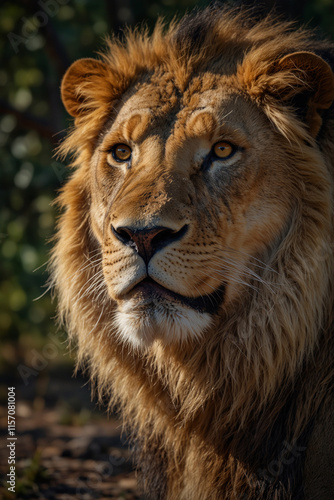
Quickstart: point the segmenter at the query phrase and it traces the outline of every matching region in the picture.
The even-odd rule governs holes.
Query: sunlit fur
[[[150,344],[152,340],[161,337],[164,339],[168,339],[168,343],[178,342],[182,342],[190,337],[195,339],[202,336],[202,332],[209,327],[211,322],[209,314],[205,313],[200,314],[188,308],[171,306],[168,308],[164,307],[157,301],[152,303],[153,310],[149,317],[144,314],[144,312],[140,313],[134,310],[134,306],[129,300],[129,303],[125,303],[123,308],[115,313],[115,320],[113,325],[115,332],[119,335],[121,339],[136,347],[140,347],[144,344]],[[137,331],[134,336],[134,329]]]
[[[334,123],[332,111],[316,112],[328,109],[333,99],[331,78],[324,65],[298,68],[298,60],[285,66],[281,59],[292,52],[333,52],[330,44],[315,41],[310,33],[271,19],[253,23],[246,14],[212,9],[166,29],[159,22],[151,37],[144,31],[128,32],[124,44],[111,39],[101,65],[84,70],[64,82],[63,98],[68,110],[76,117],[75,126],[61,147],[62,153],[74,152],[73,173],[57,200],[62,210],[51,264],[53,280],[59,301],[59,315],[78,344],[78,363],[87,365],[100,395],[108,394],[111,406],[117,405],[127,426],[139,442],[138,466],[143,471],[143,484],[152,497],[173,500],[272,499],[312,498],[312,480],[301,479],[302,463],[290,461],[277,476],[268,479],[259,472],[278,459],[285,443],[293,444],[312,430],[310,425],[326,408],[332,383],[333,363],[333,253]],[[170,325],[164,322],[164,337],[152,338],[145,348],[141,348],[130,331],[137,326],[111,296],[118,279],[107,274],[105,248],[100,222],[103,218],[102,195],[92,180],[92,165],[97,164],[97,143],[120,111],[126,90],[130,88],[134,97],[140,89],[141,76],[154,74],[156,85],[165,91],[164,73],[173,75],[173,82],[188,105],[211,86],[217,94],[216,78],[223,75],[227,96],[233,95],[236,111],[223,120],[254,120],[246,132],[255,152],[253,169],[249,167],[238,192],[231,190],[229,202],[232,215],[238,213],[237,223],[228,225],[224,217],[211,234],[215,234],[201,278],[214,277],[212,284],[227,280],[227,299],[206,330],[197,324],[195,335],[181,335],[172,328],[172,342],[165,342]],[[233,238],[242,234],[238,221],[242,220],[240,203],[248,217],[253,206],[261,216],[261,230],[254,230],[245,248]],[[314,90],[316,105],[309,101],[308,113],[300,115],[295,111],[293,95]],[[195,198],[205,207],[218,206],[225,215],[227,209],[219,198],[210,199],[211,193],[208,188]],[[262,162],[268,171],[275,169],[282,173],[272,180],[253,179],[255,167]],[[199,39],[198,46],[190,36],[191,29]],[[145,335],[145,326],[139,318],[141,335]],[[197,245],[196,232],[189,244]],[[210,227],[196,227],[209,234]]]

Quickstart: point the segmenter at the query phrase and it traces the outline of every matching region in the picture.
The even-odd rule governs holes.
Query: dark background
[[[80,374],[76,380],[72,379],[73,358],[66,345],[64,332],[57,332],[54,321],[55,304],[51,302],[51,294],[45,287],[47,276],[46,264],[55,222],[55,211],[51,203],[67,176],[66,162],[62,163],[54,156],[55,149],[71,122],[60,101],[59,88],[62,76],[71,62],[80,57],[93,57],[103,46],[103,38],[114,31],[121,37],[125,24],[132,26],[145,22],[151,30],[159,14],[169,20],[176,14],[180,15],[196,6],[203,7],[210,2],[190,0],[114,0],[110,1],[86,0],[9,0],[0,3],[0,140],[1,158],[0,213],[0,266],[1,270],[0,293],[0,395],[3,435],[6,435],[7,386],[15,386],[17,390],[18,431],[23,435],[18,453],[23,461],[18,468],[19,496],[27,498],[103,498],[103,493],[83,479],[86,490],[82,492],[65,485],[63,491],[54,492],[60,478],[52,483],[46,469],[50,469],[54,477],[57,467],[47,462],[41,450],[50,439],[47,429],[63,425],[68,431],[65,449],[59,441],[52,453],[75,458],[75,452],[66,448],[78,426],[86,426],[100,418],[101,413],[90,400],[89,387],[80,388],[85,381]],[[256,2],[257,9],[265,13],[274,8],[284,16],[315,28],[330,37],[334,38],[334,0],[310,0],[302,2],[294,0],[268,1]],[[125,484],[120,493],[109,488],[106,498],[137,498],[136,486]],[[131,480],[131,466],[122,466],[126,452],[120,451],[123,460],[105,477],[126,473]],[[95,455],[82,451],[80,460],[96,459],[96,439],[80,445],[84,448],[95,442]],[[122,450],[122,443],[115,437],[116,441],[110,443],[105,451],[110,466],[110,446]],[[116,420],[111,419],[105,436],[116,435]],[[242,2],[230,1],[230,5],[254,5],[251,1]],[[106,418],[103,414],[101,420],[96,424],[99,429]],[[6,462],[0,471],[6,474]],[[67,463],[65,475],[71,475]]]

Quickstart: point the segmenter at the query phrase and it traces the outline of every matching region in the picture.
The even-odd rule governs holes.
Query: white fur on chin
[[[212,319],[210,314],[204,312],[200,312],[183,305],[164,301],[154,300],[148,305],[139,307],[137,302],[133,300],[128,300],[123,303],[115,315],[114,322],[115,327],[120,339],[138,349],[142,349],[150,346],[154,340],[159,339],[168,344],[173,342],[177,342],[200,338],[206,329],[211,325]]]

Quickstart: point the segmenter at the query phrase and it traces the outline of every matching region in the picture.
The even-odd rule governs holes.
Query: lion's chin
[[[181,342],[198,339],[203,335],[204,331],[210,327],[212,320],[212,316],[208,313],[200,312],[175,302],[169,301],[161,298],[148,301],[138,301],[135,299],[125,300],[120,303],[114,318],[114,325],[120,340],[138,349],[145,349],[151,346],[155,340],[159,340],[166,344],[177,342]]]

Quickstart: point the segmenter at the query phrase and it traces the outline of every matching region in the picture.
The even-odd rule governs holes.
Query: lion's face
[[[107,291],[108,303],[103,303],[96,324],[102,319],[118,337],[134,346],[148,346],[156,339],[171,342],[199,338],[233,317],[238,318],[243,307],[269,290],[287,257],[298,267],[310,213],[319,212],[322,207],[325,218],[329,218],[327,169],[314,140],[322,124],[322,112],[330,106],[334,97],[334,76],[327,63],[311,52],[296,52],[283,56],[269,51],[266,60],[256,48],[245,56],[243,46],[229,62],[214,45],[206,61],[199,51],[196,68],[191,69],[191,55],[182,59],[172,30],[169,35],[157,34],[153,45],[145,45],[140,36],[125,49],[113,44],[104,62],[89,59],[79,60],[70,67],[62,82],[62,95],[66,108],[76,119],[76,127],[64,146],[79,151],[76,174],[64,190],[63,204],[71,210],[63,217],[58,247],[56,253],[58,273],[68,274],[70,268],[82,269],[82,284],[74,294],[75,282],[69,293],[61,292],[65,309],[75,313],[80,322],[79,302],[71,303],[87,287],[84,298],[96,288],[98,294]],[[88,239],[94,241],[102,255],[99,283],[89,276],[90,266],[84,259]],[[81,302],[92,322],[94,308],[88,299]],[[75,259],[72,266],[71,250],[65,251],[67,238],[71,238]],[[73,228],[73,219],[82,221],[80,232]],[[322,223],[313,223],[316,230],[322,231]],[[267,302],[271,306],[275,300],[273,292]],[[304,239],[288,236],[299,232]],[[312,245],[322,238],[314,237]]]
[[[114,121],[100,140],[91,162],[92,201],[91,214],[93,231],[102,248],[104,277],[111,299],[115,300],[117,306],[115,318],[119,334],[135,345],[149,343],[156,338],[172,341],[200,336],[222,311],[242,293],[248,293],[244,285],[256,286],[257,271],[264,254],[268,255],[282,234],[293,206],[292,186],[286,175],[289,166],[284,158],[282,139],[270,129],[268,119],[250,102],[229,85],[228,81],[208,74],[194,80],[181,98],[171,75],[165,75],[163,82],[149,81],[126,95]]]

